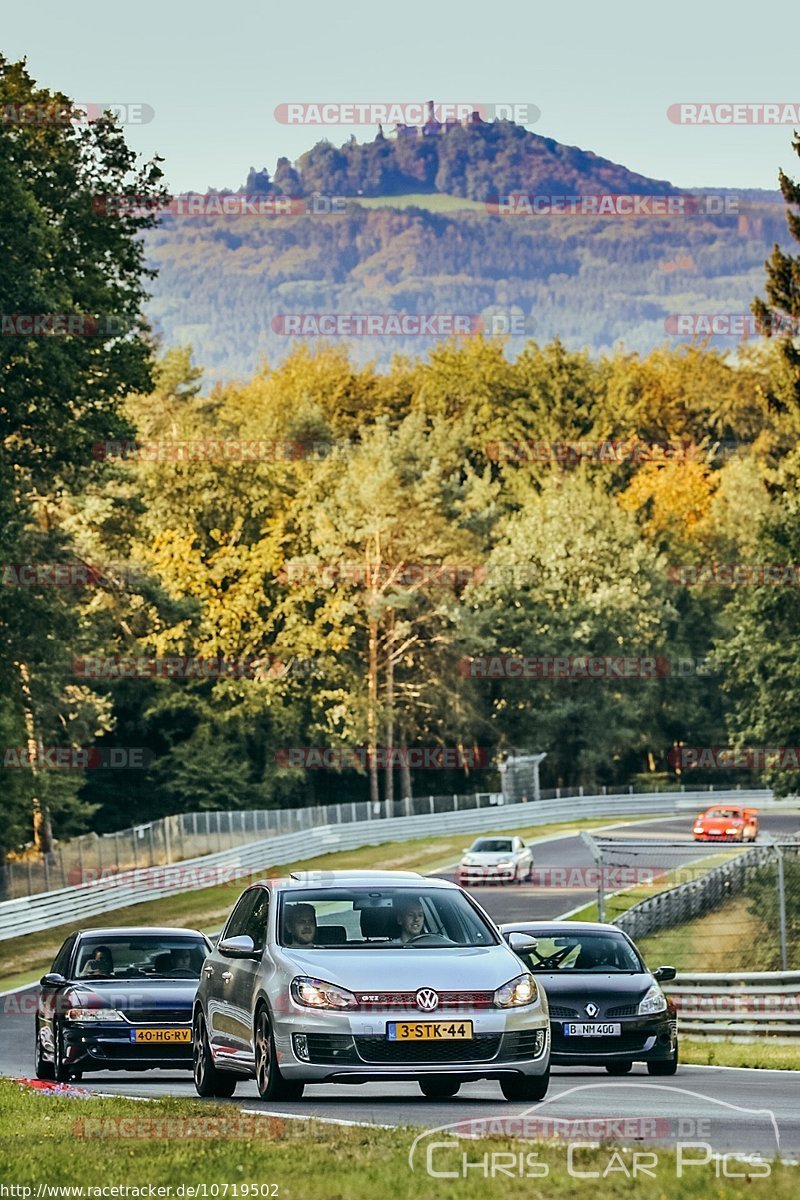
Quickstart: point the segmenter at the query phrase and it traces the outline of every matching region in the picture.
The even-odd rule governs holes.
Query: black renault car
[[[80,1078],[86,1072],[115,1070],[136,1071],[157,1068],[192,1070],[192,1007],[204,959],[213,947],[201,932],[180,929],[139,927],[94,929],[71,933],[61,947],[48,974],[42,977],[35,1021],[35,1070],[37,1077],[65,1082]]]
[[[659,986],[675,977],[675,967],[664,966],[651,973],[630,938],[614,925],[571,921],[510,922],[499,926],[504,937],[515,931],[537,938],[537,948],[516,952],[544,988],[549,1001],[552,1064],[604,1066],[610,1074],[627,1074],[635,1061],[643,1061],[651,1075],[674,1075],[678,1064],[677,1009]]]

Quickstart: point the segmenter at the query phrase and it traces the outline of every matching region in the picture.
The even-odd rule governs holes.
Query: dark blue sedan
[[[139,927],[95,929],[72,933],[61,947],[48,974],[43,975],[35,1020],[35,1069],[37,1077],[65,1082],[81,1078],[84,1073],[113,1070],[136,1071],[157,1068],[192,1070],[192,1008],[204,959],[212,950],[211,942],[199,931],[177,929]]]

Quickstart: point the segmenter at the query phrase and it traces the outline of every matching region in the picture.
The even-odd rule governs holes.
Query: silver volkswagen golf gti
[[[454,883],[401,872],[327,872],[256,883],[244,892],[228,919],[216,947],[203,964],[193,1015],[194,1080],[201,1096],[232,1096],[237,1080],[255,1078],[260,1096],[267,1101],[299,1099],[306,1083],[416,1080],[428,1098],[454,1097],[463,1081],[496,1078],[508,1100],[539,1100],[545,1097],[549,1081],[549,1022],[546,995],[515,953],[536,943],[527,934],[510,934],[508,943],[478,904]]]

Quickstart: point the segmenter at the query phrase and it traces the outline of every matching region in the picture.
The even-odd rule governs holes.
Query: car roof
[[[502,923],[499,927],[502,931],[508,931],[527,932],[545,928],[565,933],[576,932],[601,932],[619,934],[625,936],[624,931],[611,923],[593,922],[583,922],[567,920],[554,920],[540,919],[533,921],[515,921]]]
[[[178,935],[186,935],[198,937],[207,940],[207,936],[198,930],[179,927],[164,927],[133,926],[129,927],[106,927],[85,929],[76,931],[79,937],[98,936],[104,937],[121,936],[155,936],[172,937]]]
[[[423,884],[426,889],[432,887],[446,889],[458,889],[452,881],[435,877],[427,877],[417,872],[402,871],[354,870],[294,872],[289,876],[260,881],[252,886],[269,887],[279,890],[297,890],[299,884],[316,889],[334,888],[350,885],[420,888]]]

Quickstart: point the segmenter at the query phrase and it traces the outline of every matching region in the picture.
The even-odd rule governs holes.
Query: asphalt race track
[[[431,1131],[454,1122],[504,1122],[504,1131],[534,1137],[525,1121],[512,1122],[525,1113],[528,1120],[645,1119],[642,1126],[619,1126],[624,1144],[644,1147],[660,1142],[703,1142],[722,1153],[771,1156],[777,1152],[792,1160],[800,1158],[800,1074],[791,1072],[683,1066],[673,1078],[652,1078],[641,1063],[627,1077],[610,1077],[602,1070],[554,1067],[548,1099],[536,1106],[503,1101],[498,1084],[488,1081],[464,1085],[456,1098],[434,1102],[423,1097],[416,1084],[395,1083],[388,1098],[381,1084],[310,1086],[301,1102],[267,1106],[259,1100],[253,1081],[239,1084],[235,1098],[227,1103],[248,1111],[297,1118],[315,1117],[340,1122],[422,1126]],[[596,898],[592,889],[523,885],[472,889],[495,921],[552,918]],[[0,1073],[12,1077],[33,1075],[33,988],[4,997],[0,1031]],[[78,1086],[94,1092],[142,1097],[195,1096],[190,1076],[155,1072],[126,1075],[117,1072],[89,1077]],[[547,840],[534,847],[536,869],[591,866],[593,861],[581,838],[571,834]],[[686,855],[670,856],[671,867],[709,854],[708,846],[695,846],[687,832],[688,816],[650,821],[627,830],[627,837],[687,840]],[[785,813],[761,815],[761,829],[767,833],[788,834],[800,829],[800,816]],[[624,829],[609,825],[605,831],[620,835]],[[424,1131],[418,1152],[425,1154]]]

